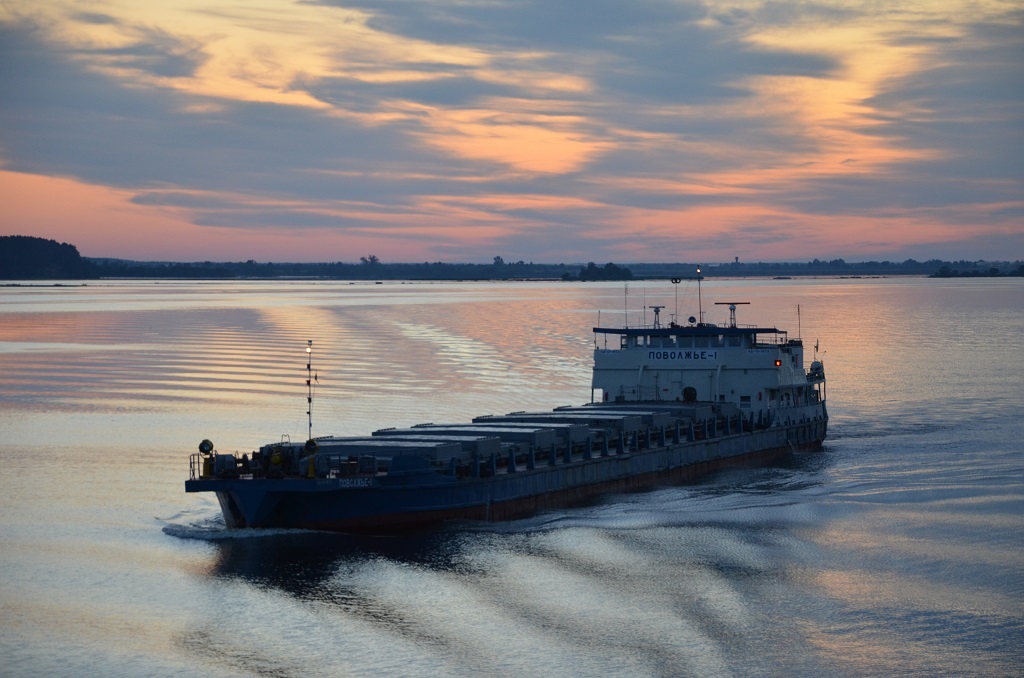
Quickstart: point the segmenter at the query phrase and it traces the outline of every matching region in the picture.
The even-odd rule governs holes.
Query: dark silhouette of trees
[[[577,277],[581,281],[602,281],[629,280],[633,278],[632,272],[627,268],[618,266],[610,262],[603,267],[599,267],[593,262],[589,262],[586,266],[581,269]]]
[[[0,279],[14,280],[65,279],[84,279],[97,277],[94,267],[81,257],[76,247],[72,245],[36,237],[16,236],[0,236]]]
[[[28,236],[0,236],[0,279],[15,280],[108,278],[166,278],[189,279],[262,278],[313,278],[361,281],[402,280],[500,280],[561,279],[567,281],[617,281],[637,279],[667,279],[692,276],[696,270],[696,263],[631,263],[628,267],[610,262],[601,267],[591,261],[581,268],[579,264],[548,264],[520,261],[507,261],[496,255],[490,263],[384,263],[375,255],[360,256],[355,263],[260,263],[253,260],[234,262],[146,262],[81,257],[74,245]],[[731,262],[702,266],[702,277],[756,277],[835,276],[846,277],[908,275],[939,277],[973,277],[1024,276],[1023,262],[964,261],[946,262],[935,259],[922,262],[909,259],[902,262],[872,261],[854,263],[840,259],[800,262],[742,263],[736,258]]]

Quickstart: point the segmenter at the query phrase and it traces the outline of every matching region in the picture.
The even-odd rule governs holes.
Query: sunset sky
[[[1024,4],[1019,0],[784,1],[552,0],[6,0],[0,4],[0,235],[32,235],[75,244],[85,256],[171,261],[355,261],[372,253],[385,262],[490,262],[493,257],[540,262],[784,261],[1024,258]]]

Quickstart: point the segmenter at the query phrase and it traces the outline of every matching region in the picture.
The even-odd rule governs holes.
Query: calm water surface
[[[309,532],[225,530],[215,498],[183,493],[188,454],[207,436],[222,450],[249,451],[286,433],[299,440],[306,434],[305,345],[312,338],[319,384],[314,403],[314,435],[368,433],[377,428],[587,402],[593,325],[644,322],[643,307],[658,304],[684,318],[696,312],[696,288],[659,283],[574,285],[553,283],[433,284],[306,282],[121,282],[0,288],[0,674],[18,676],[88,675],[321,676],[349,675],[462,676],[1020,675],[1024,670],[1024,280],[865,279],[708,282],[702,292],[709,321],[724,322],[723,301],[742,301],[740,323],[777,325],[820,345],[829,379],[830,435],[822,454],[796,455],[778,466],[721,473],[696,484],[604,499],[587,506],[500,525],[468,524],[410,538],[372,540]]]

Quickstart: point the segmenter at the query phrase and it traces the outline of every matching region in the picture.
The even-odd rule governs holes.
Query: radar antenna
[[[660,321],[660,311],[666,306],[662,305],[653,305],[648,307],[654,311],[654,315],[653,328],[658,330],[661,326]]]
[[[715,305],[727,305],[729,308],[729,328],[737,328],[736,317],[736,305],[749,305],[751,302],[715,302]]]

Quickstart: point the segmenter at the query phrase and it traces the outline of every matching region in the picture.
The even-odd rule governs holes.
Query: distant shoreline
[[[993,277],[1024,274],[1024,265],[1019,262],[943,262],[935,260],[924,262],[848,262],[843,261],[795,263],[733,263],[721,264],[675,263],[575,264],[540,264],[523,262],[490,264],[404,263],[295,263],[217,262],[183,263],[108,262],[100,264],[88,259],[100,278],[218,279],[250,279],[273,280],[293,279],[361,281],[490,281],[512,280],[615,281],[673,279],[695,279],[699,264],[702,278],[739,279],[929,277]]]
[[[103,282],[147,282],[155,284],[174,282],[290,282],[333,283],[368,286],[390,284],[408,285],[413,284],[502,283],[552,283],[585,284],[592,282],[609,282],[636,283],[666,281],[666,277],[636,277],[626,280],[581,281],[577,279],[564,280],[557,278],[485,278],[464,279],[460,278],[446,279],[347,279],[328,277],[292,276],[260,277],[178,277],[172,278],[151,276],[153,277],[105,277],[67,281],[63,279],[8,281],[0,282],[0,288],[30,287],[35,288],[61,288],[84,287]],[[713,276],[713,280],[748,280],[752,281],[835,280],[922,279],[943,279],[939,276],[919,274],[861,275],[807,275],[793,276]],[[1003,275],[999,276],[950,276],[962,279],[1017,277]],[[701,278],[709,280],[709,275]]]
[[[45,280],[155,279],[166,280],[336,280],[356,282],[401,281],[498,281],[507,280],[618,281],[667,279],[677,281],[696,279],[699,269],[701,277],[721,279],[870,278],[918,276],[946,278],[1024,276],[1024,262],[949,261],[931,260],[921,262],[911,259],[900,262],[880,261],[850,262],[840,259],[797,262],[757,262],[699,263],[695,262],[606,264],[507,262],[497,255],[491,264],[430,262],[418,263],[385,263],[375,256],[361,257],[358,263],[335,262],[331,263],[215,262],[148,262],[106,258],[81,257],[75,245],[28,236],[0,236],[0,281]]]

